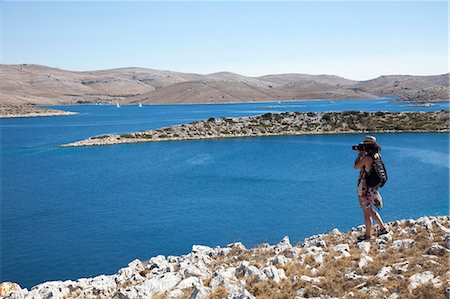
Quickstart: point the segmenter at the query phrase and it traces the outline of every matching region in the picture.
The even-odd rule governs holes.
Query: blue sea
[[[0,280],[16,282],[27,288],[44,281],[73,279],[113,273],[137,257],[143,261],[155,255],[180,255],[190,252],[192,245],[224,246],[239,241],[250,247],[263,242],[277,243],[287,234],[294,244],[313,234],[328,232],[335,227],[345,231],[364,222],[356,195],[357,170],[352,169],[356,154],[350,147],[363,139],[363,134],[241,138],[132,144],[95,147],[61,148],[55,146],[97,135],[129,132],[146,129],[151,129],[213,117],[234,117],[286,111],[432,111],[450,108],[443,103],[435,107],[408,107],[402,103],[393,103],[386,99],[372,100],[311,101],[299,102],[193,105],[145,105],[141,108],[134,106],[81,105],[55,107],[80,113],[73,116],[1,119],[1,249]],[[389,181],[382,191],[384,206],[380,213],[385,221],[429,215],[447,215],[449,211],[449,135],[434,133],[406,133],[402,134],[376,134],[389,175]]]

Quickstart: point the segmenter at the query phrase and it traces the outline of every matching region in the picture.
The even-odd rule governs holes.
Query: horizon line
[[[275,73],[271,73],[259,75],[246,75],[228,70],[224,70],[208,73],[185,71],[181,71],[165,69],[160,69],[143,66],[134,66],[116,67],[99,69],[83,70],[75,70],[61,67],[57,66],[52,66],[35,63],[14,63],[10,64],[6,63],[2,63],[1,65],[8,66],[21,66],[27,65],[38,66],[62,70],[72,72],[91,72],[108,71],[128,69],[144,69],[158,71],[162,71],[178,73],[189,74],[202,75],[206,76],[221,73],[229,73],[250,78],[256,78],[268,76],[287,75],[300,75],[323,76],[333,76],[342,78],[347,80],[356,81],[368,81],[387,76],[411,76],[422,77],[450,75],[450,72],[433,74],[398,74],[400,73],[392,74],[382,74],[375,77],[371,77],[368,79],[354,79],[347,77],[335,74],[329,73],[307,73],[297,72]],[[450,84],[450,77],[449,82]]]

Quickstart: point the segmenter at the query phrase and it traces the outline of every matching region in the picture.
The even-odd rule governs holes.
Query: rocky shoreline
[[[450,241],[449,216],[431,216],[386,223],[389,233],[358,244],[356,238],[365,231],[363,225],[344,233],[334,228],[330,233],[315,235],[294,246],[290,242],[287,236],[277,245],[261,244],[256,247],[248,249],[241,243],[233,243],[224,248],[194,245],[191,252],[182,256],[156,256],[147,261],[134,260],[115,274],[72,280],[46,282],[35,286],[29,290],[20,288],[17,284],[6,282],[0,284],[0,298],[101,298],[188,298],[192,299],[205,298],[346,298],[449,298],[450,286]]]
[[[0,118],[15,118],[32,117],[55,116],[63,116],[79,114],[77,112],[73,112],[60,110],[56,109],[45,108],[27,104],[25,105],[18,105],[0,104]]]
[[[277,114],[269,113],[252,117],[210,119],[186,124],[176,125],[164,128],[119,135],[103,135],[63,145],[62,147],[90,146],[148,142],[207,139],[260,136],[299,135],[324,134],[369,133],[427,132],[449,132],[449,112],[443,110],[439,112],[364,112],[356,111],[334,112],[286,112]]]

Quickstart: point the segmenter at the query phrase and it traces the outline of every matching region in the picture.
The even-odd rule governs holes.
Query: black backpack
[[[384,186],[388,179],[388,177],[386,169],[380,155],[378,159],[375,159],[372,155],[372,160],[373,160],[371,169],[366,175],[365,180],[366,178],[366,183],[368,187],[376,188],[380,188]]]

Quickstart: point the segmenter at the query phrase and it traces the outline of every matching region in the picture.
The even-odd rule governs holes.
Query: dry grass
[[[329,296],[341,298],[385,298],[394,293],[398,293],[400,298],[443,298],[444,290],[450,278],[447,272],[450,267],[450,256],[447,252],[441,256],[426,255],[426,250],[434,243],[444,245],[443,240],[446,232],[435,226],[430,230],[418,225],[412,226],[406,223],[399,225],[390,225],[388,230],[392,233],[392,239],[385,243],[385,250],[380,250],[374,237],[370,242],[371,246],[368,255],[374,259],[365,267],[360,270],[358,263],[361,258],[361,252],[356,246],[355,240],[350,233],[339,235],[326,235],[318,239],[324,240],[327,245],[324,249],[324,265],[317,264],[314,260],[314,255],[307,252],[306,248],[299,249],[299,258],[290,259],[288,263],[275,266],[284,270],[287,278],[281,280],[278,284],[271,280],[257,280],[255,276],[242,278],[247,291],[259,299],[278,298],[293,298],[299,295],[305,297],[312,297]],[[214,259],[210,266],[212,272],[217,266],[236,267],[243,261],[247,261],[260,269],[266,266],[269,259],[275,256],[270,248],[256,247],[257,248],[243,250],[235,248],[228,254]],[[409,279],[412,275],[430,270],[435,276],[439,276],[442,284],[435,286],[429,283],[422,285],[411,291],[408,289]],[[409,261],[409,268],[404,272],[397,272],[393,267],[387,279],[383,280],[377,276],[381,269],[405,261]],[[394,240],[413,239],[415,243],[413,247],[396,250],[390,247]],[[344,257],[331,248],[340,243],[349,244],[350,257]],[[222,286],[214,289],[208,298],[213,299],[227,297],[226,288]],[[312,283],[298,279],[303,275],[314,277],[322,277],[320,281]],[[347,279],[345,275],[353,272],[366,278]],[[205,286],[209,286],[210,278],[203,281]],[[401,230],[406,230],[408,234],[400,235]],[[443,225],[448,227],[448,220]]]
[[[212,293],[207,296],[206,299],[222,299],[227,297],[228,295],[228,294],[224,286],[220,286],[216,288],[212,291]]]

